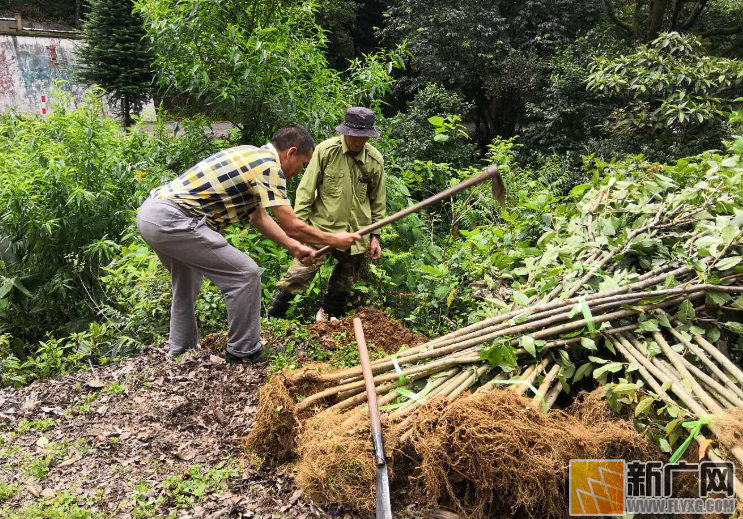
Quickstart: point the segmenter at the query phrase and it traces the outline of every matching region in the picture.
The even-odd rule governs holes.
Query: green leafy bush
[[[462,168],[472,164],[478,159],[477,146],[470,141],[459,122],[472,108],[470,104],[463,101],[459,95],[434,84],[429,84],[416,93],[415,97],[408,105],[407,113],[401,113],[390,119],[388,123],[391,130],[389,137],[393,143],[390,150],[396,163],[404,169],[408,169],[417,161],[450,164],[455,167]]]
[[[160,119],[149,134],[141,124],[130,131],[122,130],[114,120],[102,117],[100,91],[90,90],[78,108],[72,108],[73,98],[60,91],[55,92],[57,103],[46,118],[0,114],[0,205],[4,208],[0,231],[0,334],[6,333],[9,346],[19,358],[34,351],[22,345],[42,339],[48,331],[63,336],[86,328],[96,318],[102,291],[100,280],[102,269],[118,254],[121,237],[132,225],[134,213],[151,189],[175,176],[225,143],[211,139],[204,132],[205,118],[185,122],[185,136],[179,137]]]
[[[150,187],[160,182],[165,175],[163,168],[150,166],[150,174],[143,180],[136,173],[148,160],[139,135],[125,134],[113,120],[101,117],[98,91],[90,91],[79,108],[69,110],[73,100],[58,90],[55,96],[60,100],[47,118],[0,115],[0,205],[4,208],[0,231],[3,241],[5,264],[0,287],[0,307],[3,313],[2,330],[24,340],[34,340],[46,330],[54,330],[63,325],[74,330],[76,321],[89,315],[85,304],[99,271],[112,258],[118,236],[131,220],[133,210]]]
[[[160,85],[166,92],[170,90],[191,95],[205,103],[214,118],[231,122],[240,129],[243,143],[252,144],[264,140],[281,125],[300,123],[319,134],[325,134],[335,127],[347,105],[362,103],[375,108],[390,88],[392,66],[375,60],[384,53],[370,56],[363,62],[355,59],[345,77],[329,67],[323,49],[328,41],[315,20],[314,4],[292,0],[230,0],[223,2],[152,0],[135,0],[136,9],[143,17],[159,74]]]
[[[587,84],[589,89],[613,98],[616,103],[611,122],[606,123],[609,133],[616,137],[648,140],[644,148],[662,158],[675,158],[700,152],[705,149],[715,147],[728,131],[726,124],[727,114],[738,104],[735,100],[743,82],[743,61],[707,55],[700,39],[692,35],[683,35],[673,32],[662,34],[650,44],[640,46],[636,52],[613,59],[601,56],[595,58]]]

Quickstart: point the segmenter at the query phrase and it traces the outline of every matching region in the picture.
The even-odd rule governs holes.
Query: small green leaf
[[[690,320],[696,317],[695,311],[692,304],[689,300],[685,300],[680,306],[678,312],[676,316],[682,323],[686,323]]]
[[[581,380],[585,377],[592,372],[593,366],[591,362],[586,362],[576,369],[575,373],[573,377],[573,382],[576,383]]]
[[[635,409],[635,415],[636,417],[647,413],[650,409],[652,405],[656,400],[654,397],[647,395],[641,398]]]
[[[649,319],[642,322],[638,327],[638,331],[643,332],[659,332],[660,330],[658,326],[658,322],[653,319]]]
[[[516,290],[514,290],[513,293],[513,299],[516,303],[516,304],[520,306],[524,306],[528,305],[529,298],[524,294],[523,293]]]
[[[722,323],[723,326],[729,329],[739,335],[743,335],[743,324],[742,324],[738,322],[731,321],[727,321],[729,322]]]
[[[729,270],[743,261],[743,257],[739,256],[728,257],[724,258],[718,262],[715,266],[715,268],[721,271]]]
[[[532,357],[536,357],[536,349],[535,342],[533,336],[528,335],[521,337],[521,345]]]
[[[582,337],[581,339],[581,343],[582,347],[588,350],[594,351],[598,350],[597,349],[596,345],[593,339],[586,337]]]
[[[671,328],[671,324],[666,314],[662,313],[657,315],[657,320],[661,326],[668,328]]]
[[[676,418],[668,423],[665,428],[666,435],[670,435],[684,420],[684,418]]]
[[[721,333],[720,329],[716,327],[712,327],[707,330],[706,333],[707,340],[712,343],[715,343],[720,339]]]

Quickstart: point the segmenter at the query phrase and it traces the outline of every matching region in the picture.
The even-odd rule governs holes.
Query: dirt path
[[[303,499],[293,480],[291,466],[279,471],[265,471],[243,457],[240,441],[252,424],[258,388],[265,380],[264,368],[226,365],[222,359],[206,352],[186,354],[181,362],[167,361],[161,353],[148,352],[108,367],[33,384],[23,389],[0,389],[0,516],[37,517],[29,512],[39,507],[54,508],[62,517],[71,516],[78,508],[89,514],[74,517],[107,517],[139,519],[149,517],[215,518],[256,517],[352,517],[340,510],[323,511]]]

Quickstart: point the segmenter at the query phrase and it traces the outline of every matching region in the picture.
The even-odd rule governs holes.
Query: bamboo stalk
[[[719,393],[735,406],[743,407],[743,399],[737,394],[724,386],[705,373],[687,359],[671,349],[671,351],[675,354],[678,359],[696,379],[703,381],[707,386]],[[653,335],[658,343],[658,339],[655,335],[659,335],[661,340],[664,339],[657,332]]]
[[[546,406],[548,410],[552,409],[556,401],[563,389],[562,384],[558,382],[550,389],[545,398],[546,402]]]
[[[424,404],[439,396],[446,396],[455,387],[462,383],[470,374],[465,370],[460,368],[457,374],[444,380],[443,382],[433,389],[423,398],[417,401],[412,401],[391,413],[390,419],[394,421],[404,417],[408,416],[418,409]]]
[[[418,366],[403,370],[403,376],[412,381],[427,375],[450,368],[454,366],[480,361],[479,356],[472,356],[447,359]],[[330,388],[310,396],[298,403],[294,410],[296,414],[308,408],[323,399],[341,392],[359,388],[364,385],[364,380],[358,381]],[[386,381],[395,380],[400,376],[395,372],[387,374],[381,375],[374,377],[375,385]]]
[[[531,320],[519,325],[510,325],[503,327],[498,327],[497,331],[486,330],[485,323],[495,320],[502,322],[512,317],[517,317],[525,312],[538,310],[551,311],[572,306],[578,299],[562,302],[550,303],[507,313],[475,324],[442,338],[451,337],[450,339],[434,341],[418,346],[398,355],[398,363],[409,363],[441,356],[480,344],[507,334],[517,334],[568,319],[569,310],[543,319]],[[604,295],[600,293],[588,299],[595,303],[608,304],[664,295],[687,294],[691,296],[702,290],[719,290],[728,292],[743,293],[743,287],[721,287],[713,285],[696,285],[691,287],[652,291],[639,294],[618,294]],[[316,372],[305,372],[299,375],[300,380],[307,377],[326,382],[339,381],[346,378],[360,377],[360,368],[350,368],[329,374],[317,376]],[[372,370],[375,374],[393,367],[393,362],[389,357],[372,363]],[[670,306],[662,303],[659,305],[652,305],[649,309]],[[621,317],[631,315],[624,313]],[[598,306],[591,311],[598,310]],[[468,329],[473,331],[465,333]]]
[[[501,385],[494,382],[507,379],[507,374],[503,373],[484,384],[476,391],[479,393],[487,393]],[[514,376],[507,380],[524,380],[531,375],[532,372],[536,369],[537,365],[532,364],[525,367],[521,373]],[[505,390],[514,390],[518,385],[509,385],[505,386]]]
[[[665,374],[668,379],[673,378],[675,372],[673,369],[669,369],[669,364],[662,362],[658,356],[651,357],[648,352],[644,343],[642,343],[636,335],[625,333],[622,338],[629,340],[638,352],[639,352],[651,361],[659,370]],[[681,379],[684,378],[680,376],[677,378]]]
[[[652,376],[648,370],[641,366],[638,371],[643,378],[651,387],[655,392],[666,404],[678,406],[667,394],[661,387],[657,380]],[[628,361],[632,362],[632,357],[617,340],[612,337],[608,339],[614,344],[615,348],[623,354]],[[707,457],[713,461],[725,461],[710,449],[707,449]],[[696,436],[695,441],[699,444],[706,441],[705,437],[701,432]],[[743,491],[743,483],[736,477],[735,483],[736,485],[736,491]],[[686,410],[683,410],[687,415],[690,413]]]
[[[473,355],[454,358],[444,359],[403,370],[403,374],[408,377],[415,375],[432,373],[434,369],[438,371],[458,365],[480,361],[479,355]],[[514,335],[559,322],[562,318],[560,315],[544,319],[523,325],[518,325],[505,330],[486,335],[484,338],[473,339],[462,343],[468,346],[479,344],[506,335]],[[306,398],[296,406],[295,411],[300,412],[318,401],[341,392],[359,388],[363,386],[363,379],[358,381],[331,388]],[[572,322],[540,330],[530,334],[536,339],[549,337],[581,328],[586,325],[586,319],[579,319]],[[622,310],[594,316],[593,323],[597,324],[636,315],[640,312],[635,310]],[[646,311],[672,306],[687,299],[692,300],[704,296],[704,292],[696,292],[684,297],[677,298],[647,306]],[[396,373],[375,376],[375,384],[398,378]]]
[[[473,369],[469,377],[461,384],[450,393],[447,397],[448,401],[452,401],[455,399],[484,376],[486,374],[493,369],[490,365],[486,365],[475,369]]]
[[[545,377],[542,383],[538,388],[538,391],[542,396],[545,400],[546,405],[546,395],[550,389],[553,382],[556,378],[560,370],[561,366],[557,364],[554,364]],[[535,395],[531,400],[531,405],[534,407],[541,407],[541,400],[539,395]]]
[[[703,404],[697,401],[686,392],[681,386],[678,379],[671,379],[671,383],[670,388],[688,408],[693,413],[698,417],[702,417],[710,415],[708,411]],[[632,356],[644,364],[648,371],[655,372],[655,376],[659,379],[663,379],[662,373],[659,377],[657,368],[642,355],[638,352],[631,352],[635,348],[627,341],[627,355]],[[743,463],[743,447],[725,444],[725,446],[738,461],[739,463]],[[720,436],[720,428],[712,422],[706,426],[719,440]]]
[[[360,403],[366,402],[367,398],[366,390],[363,390],[352,396],[347,397],[327,409],[329,410],[340,411],[355,406]],[[381,403],[380,404],[382,396],[389,396],[388,394],[398,386],[398,381],[393,381],[385,384],[377,385],[376,388],[377,396],[379,400],[377,405],[386,405]]]
[[[506,380],[508,378],[506,372],[501,372],[494,377],[490,380],[480,386],[475,392],[477,394],[481,394],[486,393],[493,389],[497,384],[494,382]]]
[[[655,332],[654,337],[666,356],[671,362],[682,377],[690,379],[692,391],[707,407],[711,411],[715,413],[722,413],[722,407],[709,396],[707,392],[702,389],[698,382],[694,378],[680,359],[680,355],[673,351],[661,334]]]
[[[715,401],[724,408],[731,408],[736,406],[728,400],[714,389],[715,388],[709,386],[706,379],[699,378],[699,381],[702,386]],[[666,370],[670,372],[674,378],[683,379],[682,375],[667,361],[654,358],[654,360],[658,360],[659,363],[664,366]],[[710,380],[715,380],[708,377],[706,377]],[[687,360],[682,357],[685,362]],[[690,368],[688,364],[686,368]]]
[[[630,362],[639,362],[644,369],[658,380],[672,381],[669,387],[676,396],[680,398],[683,402],[692,400],[677,380],[674,380],[662,371],[638,351],[634,347],[629,341],[617,339],[616,343],[612,337],[612,342],[617,349]],[[658,386],[657,391],[660,391],[659,395],[664,394],[668,393],[662,390],[662,386]],[[703,408],[700,416],[708,414],[707,410]],[[680,407],[675,401],[673,405]],[[700,408],[701,404],[694,403]]]
[[[721,369],[710,360],[703,349],[689,341],[681,334],[673,328],[670,328],[669,331],[675,338],[685,346],[705,364],[713,374],[717,376],[720,381],[739,397],[743,399],[743,391],[731,380],[723,373]]]
[[[664,403],[671,405],[678,406],[662,387],[661,385],[645,366],[641,364],[638,371],[642,377],[659,397]],[[637,362],[633,355],[622,345],[620,341],[612,336],[609,339],[617,350],[622,354],[628,362],[632,363]],[[688,411],[684,410],[687,415],[692,415]]]
[[[726,369],[739,383],[743,385],[743,371],[736,365],[717,348],[706,340],[702,335],[694,335],[694,338],[697,343]]]
[[[535,366],[535,369],[530,372],[523,380],[528,383],[533,385],[538,376],[545,371],[551,360],[546,356],[539,364]],[[512,386],[514,392],[519,395],[524,395],[529,388],[526,384],[516,384]]]

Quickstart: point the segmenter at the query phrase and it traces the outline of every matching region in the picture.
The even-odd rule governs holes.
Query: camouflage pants
[[[347,252],[334,250],[331,254],[327,255],[325,261],[332,255],[338,262],[333,269],[329,279],[326,293],[331,296],[342,294],[346,294],[350,292],[365,262],[366,257],[364,253],[353,255]],[[320,262],[312,266],[305,266],[295,258],[284,276],[277,284],[277,288],[292,295],[303,294],[309,287],[316,274],[320,269],[324,262]]]

